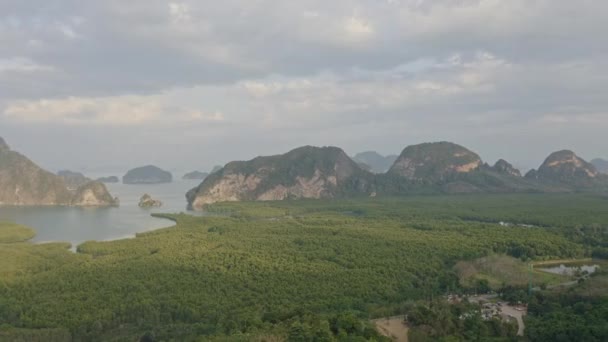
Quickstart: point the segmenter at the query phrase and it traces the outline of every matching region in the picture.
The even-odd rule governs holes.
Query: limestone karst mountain
[[[149,184],[172,183],[172,175],[170,172],[163,170],[158,167],[151,165],[140,167],[129,170],[123,177],[123,184]]]
[[[341,149],[334,147],[316,147],[306,146],[291,151],[286,154],[266,157],[259,157],[249,161],[241,161],[228,163],[224,168],[212,174],[198,187],[190,191],[187,196],[190,206],[196,209],[200,209],[207,204],[223,201],[256,200],[280,200],[292,198],[330,198],[349,193],[367,192],[372,174],[363,170]]]
[[[522,176],[520,171],[517,169],[511,164],[503,159],[499,159],[492,168],[495,171],[499,173],[506,174],[518,177]]]
[[[110,195],[103,184],[96,182],[88,182],[71,190],[62,178],[41,168],[22,154],[11,150],[4,140],[0,137],[0,205],[32,206],[37,205],[63,205],[86,206],[109,206],[117,204],[116,200]]]
[[[576,155],[573,151],[567,150],[562,150],[550,154],[539,168],[538,170],[533,170],[528,173],[526,177],[539,180],[570,183],[583,182],[597,179],[600,175],[595,166]]]
[[[588,191],[595,192],[608,191],[608,175],[598,171],[595,166],[580,157],[572,151],[568,150],[563,150],[552,153],[537,170],[531,170],[524,176],[528,179],[560,191]]]
[[[367,151],[365,152],[357,153],[352,159],[361,164],[368,165],[371,172],[378,173],[383,173],[387,171],[394,163],[398,156],[396,155],[392,155],[384,156],[374,151]]]
[[[425,143],[406,147],[390,169],[387,174],[399,176],[410,180],[437,181],[444,179],[451,174],[456,173],[467,173],[478,169],[482,164],[481,158],[475,153],[459,145],[448,142],[439,142],[435,143]]]
[[[197,187],[188,192],[187,199],[191,208],[200,209],[209,204],[225,201],[274,200],[309,198],[330,198],[360,196],[372,197],[381,196],[397,196],[418,194],[461,193],[545,192],[595,191],[608,188],[608,175],[602,175],[593,166],[569,151],[562,151],[552,154],[538,170],[532,170],[522,177],[520,171],[501,158],[492,166],[484,163],[479,155],[464,147],[450,142],[438,142],[407,146],[386,173],[371,173],[366,164],[352,160],[338,147],[301,147],[285,154],[229,163],[225,167],[210,175]]]

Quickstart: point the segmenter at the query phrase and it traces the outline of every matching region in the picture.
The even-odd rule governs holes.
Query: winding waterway
[[[152,217],[150,213],[173,213],[186,212],[186,204],[185,193],[190,189],[198,185],[199,181],[181,181],[166,184],[140,185],[106,184],[109,190],[113,196],[119,197],[121,203],[120,207],[112,208],[42,207],[0,207],[0,221],[11,221],[34,228],[37,234],[33,241],[38,242],[61,241],[70,242],[74,247],[85,241],[92,240],[111,240],[132,237],[137,233],[156,229],[173,225],[173,221]],[[162,208],[144,209],[138,207],[139,198],[145,193],[150,194],[153,198],[161,200],[163,204]]]

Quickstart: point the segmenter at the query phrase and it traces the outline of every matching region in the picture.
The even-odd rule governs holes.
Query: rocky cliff
[[[195,209],[200,209],[209,204],[224,201],[271,200],[309,198],[331,198],[347,196],[364,196],[369,197],[418,194],[533,192],[602,191],[608,191],[608,175],[599,174],[593,166],[569,151],[562,151],[552,154],[538,170],[532,170],[522,177],[520,171],[501,158],[493,167],[485,164],[477,154],[459,145],[447,142],[422,144],[406,147],[386,174],[374,174],[367,171],[337,147],[302,147],[281,155],[266,157],[259,157],[249,161],[232,162],[211,175],[196,188],[187,193],[188,204]]]
[[[4,140],[0,138],[0,205],[13,205],[22,206],[45,205],[88,205],[79,194],[87,191],[70,191],[68,187],[61,177],[42,169],[26,157],[19,153],[11,150]],[[114,205],[114,200],[106,191],[96,191],[93,193],[96,197],[96,205]]]
[[[452,174],[467,173],[478,169],[482,164],[481,158],[475,153],[459,145],[448,142],[438,142],[436,143],[427,143],[416,145],[406,147],[390,169],[387,174],[405,178],[409,180],[418,181],[437,182],[445,179]]]
[[[154,199],[148,194],[144,194],[140,199],[138,206],[141,208],[149,208],[160,207],[164,204],[159,200]]]
[[[513,176],[518,177],[522,177],[521,172],[517,169],[511,164],[503,159],[499,159],[492,168],[492,170],[499,173]]]
[[[321,148],[306,146],[281,155],[265,157],[259,157],[249,161],[231,162],[220,170],[208,176],[199,187],[193,189],[186,195],[190,206],[195,209],[200,209],[210,203],[225,201],[256,200],[276,200],[306,198],[331,198],[347,194],[364,193],[370,191],[370,180],[371,174],[363,170],[340,149],[335,147],[325,147]]]
[[[551,154],[543,163],[538,170],[531,170],[526,176],[533,179],[567,183],[593,180],[597,178],[599,174],[595,166],[579,157],[574,152],[567,150],[562,150]]]
[[[70,204],[74,206],[115,206],[119,205],[119,199],[111,196],[106,187],[103,183],[95,181],[90,181],[78,187],[72,196]]]

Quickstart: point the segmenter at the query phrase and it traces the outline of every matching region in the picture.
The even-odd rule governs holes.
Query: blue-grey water
[[[557,266],[547,267],[541,268],[541,270],[550,273],[561,275],[572,276],[578,274],[591,274],[596,272],[600,267],[600,266],[596,264],[588,265],[578,265],[580,264],[568,265],[561,264]]]
[[[102,208],[51,207],[0,207],[0,221],[11,221],[34,228],[37,234],[33,241],[38,242],[63,241],[72,243],[73,248],[84,241],[93,240],[112,240],[132,237],[137,233],[170,226],[174,223],[168,220],[152,217],[150,213],[173,213],[186,212],[187,203],[185,197],[185,192],[201,183],[197,181],[184,181],[180,180],[172,183],[148,185],[106,184],[109,190],[113,196],[120,197],[120,207]],[[153,198],[161,200],[163,204],[161,208],[145,209],[139,208],[138,204],[140,197],[145,193],[150,194]]]

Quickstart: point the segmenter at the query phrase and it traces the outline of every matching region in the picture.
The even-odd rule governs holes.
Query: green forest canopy
[[[606,230],[608,226],[608,198],[598,195],[528,195],[478,195],[438,196],[332,201],[296,201],[217,204],[210,209],[219,216],[197,217],[181,214],[168,216],[178,222],[176,226],[138,235],[135,239],[106,242],[88,242],[78,246],[78,253],[71,253],[65,244],[35,244],[19,242],[0,244],[0,336],[44,336],[46,340],[65,340],[66,336],[86,340],[130,339],[145,335],[159,339],[194,340],[198,337],[243,340],[264,336],[290,337],[323,336],[334,338],[350,336],[366,339],[382,339],[365,323],[367,319],[400,313],[406,303],[464,290],[454,270],[454,265],[461,260],[471,260],[490,255],[504,254],[524,260],[540,260],[588,257],[606,250]]]

